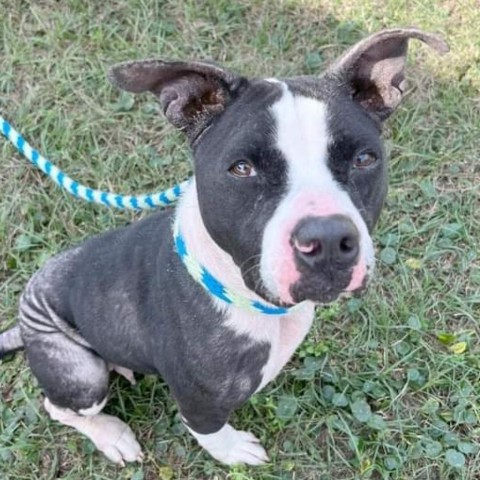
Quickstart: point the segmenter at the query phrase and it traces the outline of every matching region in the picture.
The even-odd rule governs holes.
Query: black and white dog
[[[149,60],[119,64],[110,71],[110,81],[127,92],[151,92],[158,97],[168,121],[185,131],[193,151],[195,176],[176,209],[159,212],[126,227],[98,236],[50,260],[29,282],[20,300],[19,325],[0,337],[0,355],[16,348],[25,348],[29,365],[45,394],[45,408],[52,418],[83,432],[108,458],[118,463],[143,459],[141,449],[131,429],[118,418],[100,413],[108,398],[109,370],[115,370],[133,381],[133,372],[160,374],[166,380],[188,430],[211,455],[223,463],[263,464],[269,458],[253,434],[235,429],[228,422],[230,413],[275,378],[310,329],[316,304],[329,303],[343,294],[363,290],[374,268],[374,250],[370,233],[379,216],[387,192],[387,171],[381,139],[381,123],[397,108],[405,90],[404,73],[408,42],[412,37],[423,41],[441,53],[449,50],[441,38],[415,29],[390,29],[372,35],[349,50],[321,75],[279,79],[247,79],[210,63]],[[205,290],[198,264],[208,272],[208,278],[234,294],[222,299]],[[283,313],[269,315],[248,308],[256,303]]]

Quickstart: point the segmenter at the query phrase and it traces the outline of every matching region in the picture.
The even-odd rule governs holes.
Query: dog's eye
[[[377,161],[377,157],[374,153],[370,152],[363,152],[358,155],[357,156],[354,161],[354,167],[359,168],[364,168],[369,166],[373,164]]]
[[[255,170],[251,163],[246,160],[239,160],[232,165],[229,169],[229,171],[232,175],[243,178],[257,175]]]

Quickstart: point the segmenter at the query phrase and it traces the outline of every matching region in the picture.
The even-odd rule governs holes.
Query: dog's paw
[[[113,416],[104,414],[99,414],[89,418],[91,427],[89,433],[85,432],[95,445],[98,450],[102,451],[107,458],[116,463],[125,466],[125,462],[132,462],[136,461],[141,462],[143,459],[143,454],[140,446],[136,439],[135,435],[129,426],[119,419]]]
[[[235,442],[229,450],[228,452],[224,452],[224,458],[217,458],[222,462],[230,465],[235,464],[260,465],[267,463],[269,459],[265,450],[256,437],[252,433],[244,431],[239,431],[235,430],[236,438]]]
[[[236,430],[227,423],[221,430],[213,434],[206,435],[202,435],[192,432],[201,446],[205,448],[214,458],[225,464],[232,465],[236,464],[259,465],[265,464],[269,459],[264,449],[257,438],[251,432],[240,431]]]
[[[109,371],[114,371],[129,381],[131,385],[136,385],[136,382],[133,371],[124,367],[117,365],[109,363],[108,365]]]

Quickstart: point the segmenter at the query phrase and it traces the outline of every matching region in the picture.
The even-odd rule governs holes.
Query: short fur
[[[112,368],[133,381],[133,372],[160,374],[167,383],[188,428],[202,446],[221,462],[259,464],[269,459],[253,434],[237,431],[227,423],[230,413],[275,377],[303,339],[312,323],[315,305],[364,288],[373,270],[373,246],[370,233],[378,218],[387,191],[386,167],[381,140],[381,122],[396,108],[404,90],[404,69],[408,38],[419,38],[440,51],[447,47],[438,37],[412,29],[398,29],[378,33],[357,44],[320,77],[300,77],[280,80],[246,79],[210,63],[149,60],[118,65],[109,74],[114,84],[133,92],[149,91],[157,95],[169,120],[187,134],[193,149],[195,177],[176,210],[160,211],[128,226],[94,238],[55,257],[31,278],[20,300],[19,317],[22,342],[16,330],[0,336],[0,355],[23,344],[30,367],[46,395],[45,406],[52,418],[72,426],[90,438],[107,457],[120,464],[143,458],[133,432],[119,419],[100,413],[107,399],[109,374]],[[280,305],[300,304],[286,315],[268,317],[216,300],[191,278],[175,252],[171,230],[176,217],[189,250],[219,281],[244,297]]]

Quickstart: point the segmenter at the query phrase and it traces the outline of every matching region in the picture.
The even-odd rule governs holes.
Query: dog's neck
[[[176,211],[176,221],[190,255],[200,264],[204,267],[223,285],[240,296],[250,300],[264,303],[266,301],[246,286],[242,277],[240,270],[229,254],[219,247],[210,236],[202,220],[198,200],[195,181],[194,179],[183,194]],[[224,310],[228,304],[214,297],[215,304],[220,310]]]

